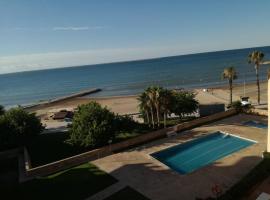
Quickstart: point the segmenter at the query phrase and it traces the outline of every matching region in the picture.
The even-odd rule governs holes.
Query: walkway
[[[93,161],[94,164],[104,171],[112,175],[122,183],[131,187],[145,196],[151,199],[160,200],[193,200],[198,197],[202,198],[206,198],[213,195],[211,188],[216,184],[220,185],[224,192],[242,178],[257,164],[261,161],[261,152],[266,148],[266,130],[244,126],[242,123],[251,120],[253,120],[265,122],[266,118],[256,116],[241,114],[210,124],[190,130],[173,137],[160,139],[144,145]],[[155,159],[150,154],[201,136],[207,134],[214,132],[218,130],[231,133],[236,135],[258,141],[258,143],[220,159],[210,165],[204,167],[189,174],[183,175],[177,173]]]
[[[85,200],[102,200],[108,197],[122,189],[126,186],[126,185],[121,182],[118,182],[103,190],[88,198]]]
[[[264,192],[270,194],[270,177],[269,177],[261,183],[257,185],[254,189],[254,190],[247,198],[248,200],[252,200],[257,198],[260,194]]]

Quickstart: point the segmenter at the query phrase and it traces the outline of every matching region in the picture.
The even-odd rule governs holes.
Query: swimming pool
[[[235,136],[222,133],[218,131],[212,134],[181,144],[166,149],[158,152],[154,153],[150,155],[155,158],[169,167],[174,170],[181,174],[186,174],[194,171],[215,161],[219,159],[249,146],[257,142],[251,140],[245,139]]]
[[[244,125],[258,128],[267,129],[268,127],[268,125],[260,122],[254,121],[248,121],[243,123]]]

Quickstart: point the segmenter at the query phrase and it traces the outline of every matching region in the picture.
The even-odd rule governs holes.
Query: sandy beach
[[[139,113],[137,97],[135,94],[131,96],[106,97],[92,98],[80,97],[62,101],[55,103],[52,105],[47,105],[40,109],[34,111],[42,118],[60,110],[66,109],[67,110],[74,110],[77,106],[93,101],[99,102],[102,106],[107,106],[110,110],[121,115]],[[229,97],[229,91],[226,86],[216,88],[212,89],[205,93],[202,89],[196,89],[193,91],[197,94],[196,97],[200,104],[207,104],[222,103],[227,104]],[[255,106],[257,101],[257,88],[255,83],[249,83],[251,84],[246,84],[245,89],[245,95],[250,97],[250,100]],[[233,100],[239,100],[240,96],[244,96],[244,85],[236,85],[233,89]],[[266,107],[267,97],[267,91],[266,93],[267,86],[266,82],[261,82],[261,102],[263,104],[259,107]]]

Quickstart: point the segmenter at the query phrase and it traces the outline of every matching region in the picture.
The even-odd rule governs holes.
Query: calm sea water
[[[42,100],[47,100],[66,95],[90,88],[101,88],[102,92],[97,93],[91,96],[113,96],[137,94],[149,85],[159,85],[170,88],[184,88],[209,87],[227,84],[226,81],[221,80],[221,74],[224,67],[234,65],[239,73],[237,83],[243,83],[244,79],[248,82],[255,82],[255,74],[254,67],[247,63],[247,54],[255,49],[250,49],[245,49],[224,51],[186,55],[138,61],[104,64],[57,69],[26,72],[7,74],[0,75],[0,104],[8,107],[16,105],[24,105],[36,103]],[[256,49],[264,52],[266,56],[264,60],[270,60],[270,47],[261,47]],[[269,66],[265,65],[260,70],[261,76],[261,80],[265,80],[267,76],[266,73]]]

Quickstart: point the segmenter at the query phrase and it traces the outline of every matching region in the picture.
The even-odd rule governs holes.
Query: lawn
[[[1,199],[27,199],[31,200],[42,199],[40,200],[54,199],[79,200],[84,199],[96,193],[117,182],[117,180],[111,176],[100,170],[90,163],[87,163],[74,168],[73,168],[42,178],[35,179],[16,186],[4,188],[0,188],[1,192]]]
[[[82,148],[74,147],[69,144],[65,142],[68,138],[68,133],[54,133],[52,134],[44,134],[40,135],[33,140],[27,147],[31,160],[32,168],[37,166],[42,165],[63,159],[69,157],[88,151],[95,149],[90,147],[88,148]],[[132,130],[128,132],[123,132],[117,135],[113,142],[114,143],[120,142],[152,131],[152,129],[145,125],[138,125]]]
[[[33,140],[27,147],[31,160],[32,167],[42,165],[66,158],[83,152],[89,150],[91,150],[91,148],[87,149],[81,149],[75,148],[65,142],[66,139],[68,139],[68,134],[66,133],[54,133],[52,134],[44,134],[40,135]]]
[[[18,160],[15,156],[14,158],[9,158],[1,160],[0,161],[0,188],[1,186],[2,185],[11,185],[17,182],[18,178]]]
[[[129,187],[126,187],[121,190],[115,193],[109,197],[104,200],[150,200],[144,196],[140,193],[133,189]]]
[[[231,188],[223,195],[218,199],[223,200],[228,200],[243,199],[245,194],[254,186],[259,183],[260,183],[268,177],[270,176],[270,155],[269,153],[265,153],[265,158],[253,169],[241,180]]]
[[[55,133],[51,134],[42,134],[35,138],[35,140],[30,143],[27,147],[31,160],[32,167],[34,167],[46,164],[63,159],[69,157],[88,151],[93,150],[91,147],[87,148],[82,148],[74,147],[70,145],[65,142],[68,138],[68,133]],[[138,124],[133,126],[131,130],[123,132],[117,135],[113,142],[114,143],[120,142],[129,139],[136,137],[140,135],[145,134],[152,131],[157,129],[153,129],[147,125],[143,124]],[[180,123],[184,121],[192,120],[194,118],[188,118],[183,120],[177,119],[171,119],[167,121],[167,126],[172,126],[176,124]],[[164,128],[162,123],[160,128]]]

